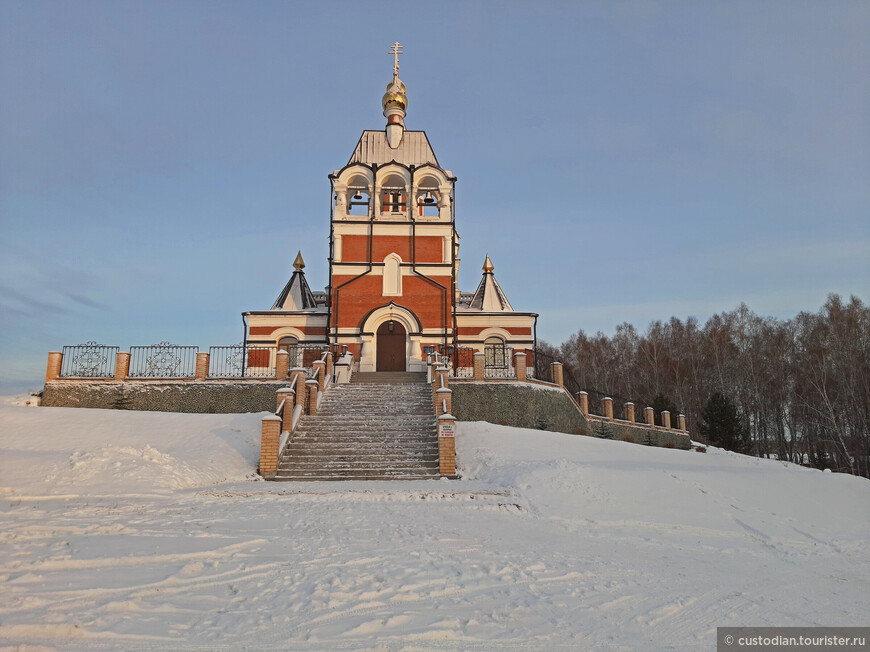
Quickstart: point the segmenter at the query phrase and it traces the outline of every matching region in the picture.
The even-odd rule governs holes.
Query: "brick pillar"
[[[588,404],[588,395],[586,391],[581,391],[578,395],[579,402],[581,410],[584,416],[588,417],[589,413]]]
[[[525,381],[527,378],[526,353],[522,352],[516,352],[514,355],[514,366],[516,374],[516,379],[519,381]]]
[[[440,468],[440,474],[443,476],[453,476],[456,474],[455,453],[455,418],[449,413],[438,417],[439,464]]]
[[[323,391],[325,384],[325,373],[326,365],[325,361],[320,360],[313,362],[313,372],[318,383],[318,387],[320,391]]]
[[[561,387],[564,387],[562,363],[558,362],[552,362],[550,366],[551,368],[551,376],[554,383]]]
[[[129,352],[118,352],[116,355],[115,373],[114,377],[115,381],[124,381],[128,378],[131,355]]]
[[[654,409],[651,407],[644,408],[645,421],[647,425],[651,426],[655,426],[654,419]]]
[[[198,352],[196,355],[195,380],[204,380],[207,378],[209,370],[209,352]],[[117,364],[116,366],[116,374],[117,372]]]
[[[670,412],[666,410],[661,412],[663,426],[667,429],[671,429],[671,425]]]
[[[291,414],[292,412],[292,405],[295,404],[295,391],[289,387],[282,387],[276,391],[276,411],[280,406],[282,402],[285,402],[285,407],[289,402],[291,405]]]
[[[685,432],[686,430],[686,418],[684,414],[679,414],[678,417],[678,424],[679,430]]]
[[[284,380],[288,377],[289,369],[289,352],[284,350],[279,350],[276,354],[276,380]]]
[[[60,375],[62,364],[63,356],[62,352],[53,351],[48,353],[48,358],[46,372],[46,383],[57,379]]]
[[[296,405],[304,408],[306,396],[306,390],[305,386],[306,376],[306,372],[304,368],[292,368],[290,372],[290,377],[291,385],[294,387],[296,395]],[[293,382],[295,378],[295,385]]]
[[[475,352],[473,355],[474,381],[481,381],[485,379],[485,354],[481,352]]]
[[[274,415],[269,415],[262,418],[261,435],[260,475],[265,476],[273,474],[277,469],[281,427],[281,419]]]
[[[325,372],[327,377],[331,379],[334,373],[334,360],[333,355],[331,349],[327,354],[326,361],[326,365]]]
[[[288,387],[283,387],[277,391],[277,398],[275,408],[276,412],[283,401],[285,410],[281,413],[281,418],[283,422],[281,425],[281,430],[290,430],[293,426],[293,408],[296,407],[296,392]]]
[[[305,385],[308,395],[308,410],[307,414],[312,415],[316,414],[317,404],[318,384],[317,380],[314,379],[306,381]]]
[[[634,403],[630,402],[626,402],[624,405],[624,416],[625,420],[631,423],[635,423],[635,408]]]
[[[611,397],[604,397],[602,400],[602,412],[604,417],[611,421],[613,420],[613,401]]]
[[[435,413],[437,417],[445,413],[450,414],[452,411],[452,391],[448,388],[437,389],[435,393]],[[444,402],[446,402],[446,411],[443,406]]]

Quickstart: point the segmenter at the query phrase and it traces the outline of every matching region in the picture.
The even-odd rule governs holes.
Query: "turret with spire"
[[[293,264],[294,271],[290,279],[272,306],[272,310],[295,311],[311,310],[316,308],[316,302],[305,277],[304,272],[305,263],[299,250]]]
[[[469,305],[469,308],[479,310],[486,312],[493,312],[512,311],[513,309],[496,280],[494,274],[494,266],[490,258],[487,253],[482,269],[483,276],[476,291]]]

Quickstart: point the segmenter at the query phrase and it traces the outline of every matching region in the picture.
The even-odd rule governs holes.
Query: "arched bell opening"
[[[439,180],[432,176],[425,176],[417,182],[417,215],[420,217],[432,217],[436,218],[440,216],[441,193]]]

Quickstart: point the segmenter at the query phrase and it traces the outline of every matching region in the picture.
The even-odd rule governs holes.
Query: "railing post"
[[[485,353],[481,352],[475,352],[473,355],[474,380],[479,381],[485,380]]]
[[[551,376],[555,384],[561,387],[564,387],[563,372],[562,363],[555,361],[550,364],[551,370]]]
[[[306,372],[304,368],[297,367],[292,369],[290,372],[291,384],[295,389],[295,405],[303,408],[304,411],[306,395],[305,380],[306,382]]]
[[[48,358],[46,372],[46,382],[50,382],[56,380],[60,375],[63,357],[63,352],[52,351],[48,353]]]
[[[527,377],[526,354],[523,352],[515,352],[513,356],[514,360],[513,361],[517,381],[525,381]]]
[[[432,367],[431,382],[433,394],[440,386],[440,370],[447,370],[439,363],[437,363]]]
[[[443,414],[438,417],[439,468],[441,476],[456,476],[455,450],[455,419],[450,413]]]
[[[318,380],[313,379],[305,381],[305,388],[308,394],[308,408],[307,415],[315,415],[317,408]]]
[[[326,373],[327,377],[332,378],[334,373],[334,361],[332,352],[331,350],[327,352],[326,363]]]
[[[116,355],[116,362],[114,380],[120,382],[124,381],[128,378],[131,356],[130,352],[118,352]]]
[[[681,413],[681,414],[678,415],[678,424],[679,430],[685,432],[686,430],[686,419],[685,415]]]
[[[437,389],[435,393],[435,413],[437,417],[445,413],[450,414],[452,411],[452,390],[446,387]]]
[[[196,355],[195,380],[204,380],[207,378],[209,370],[209,352],[198,352]],[[118,353],[118,363],[116,363],[116,377],[117,375],[117,367],[119,366],[121,353]]]
[[[669,430],[671,429],[671,425],[670,412],[666,410],[661,412],[662,422],[663,427]]]
[[[295,405],[295,391],[289,387],[284,387],[277,390],[276,395],[276,415],[280,416],[282,420],[281,430],[289,432],[292,428],[293,413]],[[284,407],[279,415],[277,411],[281,408],[282,402]]]
[[[624,405],[624,416],[625,420],[631,423],[635,423],[635,408],[634,403],[630,402],[626,402]]]
[[[647,425],[654,427],[655,425],[655,420],[654,409],[651,407],[646,407],[644,410],[645,420]]]
[[[281,418],[274,415],[269,415],[262,418],[261,435],[260,474],[265,477],[274,473],[277,469],[281,427]]]
[[[319,391],[323,391],[325,384],[325,373],[326,365],[325,361],[321,360],[313,361],[312,367],[313,373],[318,384]]]
[[[589,414],[588,401],[588,395],[586,391],[581,391],[578,395],[580,407],[582,414],[587,418]]]
[[[289,352],[285,350],[278,350],[276,354],[276,380],[284,380],[288,377],[289,369]]]
[[[602,400],[602,411],[604,417],[611,421],[613,420],[613,401],[611,397],[604,397]]]

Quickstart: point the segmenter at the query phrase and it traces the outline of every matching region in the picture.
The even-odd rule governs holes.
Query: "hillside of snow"
[[[458,423],[457,448],[462,480],[383,483],[268,483],[254,480],[261,415],[199,415],[25,407],[8,398],[0,408],[0,583],[0,645],[71,649],[518,650],[589,649],[715,649],[715,627],[749,625],[866,625],[870,619],[870,481],[712,450],[704,454],[477,423]]]

